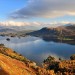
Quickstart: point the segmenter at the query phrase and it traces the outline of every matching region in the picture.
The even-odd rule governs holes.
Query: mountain
[[[29,33],[31,35],[38,36],[42,36],[53,35],[57,35],[57,31],[55,29],[51,28],[43,27],[45,28],[43,28],[40,30],[39,30]]]
[[[5,36],[5,35],[8,36],[26,36],[26,33],[29,33],[34,31],[37,30],[36,27],[32,26],[0,26],[0,35]]]
[[[0,29],[13,29],[18,31],[31,30],[36,30],[40,29],[36,26],[0,26]]]
[[[75,24],[69,23],[63,26],[66,26],[64,27],[71,26],[75,26]]]
[[[23,38],[26,34],[27,33],[34,31],[35,30],[30,30],[30,28],[28,28],[25,26],[0,26],[0,35],[3,36],[14,36],[12,37],[19,36],[23,36]]]
[[[6,33],[11,32],[9,33],[13,32],[17,32],[18,31],[14,29],[4,28],[2,29],[0,29],[0,32],[8,32]]]
[[[71,38],[75,39],[75,25],[73,24],[67,24],[69,25],[59,26],[55,28],[53,28],[45,27],[39,30],[29,33],[27,34],[30,35],[40,37],[48,37],[52,39],[56,39],[62,36],[65,37],[70,37],[68,38],[73,37]]]
[[[75,24],[66,24],[66,25],[58,27],[57,28],[58,30],[62,30],[62,31],[65,36],[68,35],[75,35]]]

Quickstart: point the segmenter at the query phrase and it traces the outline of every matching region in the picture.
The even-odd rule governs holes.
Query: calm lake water
[[[21,37],[20,39],[17,37],[12,37],[14,38],[10,37],[9,36],[10,40],[11,41],[7,41],[6,38],[8,37],[4,37],[0,36],[0,43],[6,44],[5,45],[5,46],[13,49],[17,52],[23,55],[29,59],[36,62],[37,63],[41,64],[45,58],[46,59],[49,55],[55,56],[53,57],[56,57],[57,60],[59,57],[66,59],[70,59],[68,58],[73,54],[75,54],[75,45],[72,45],[64,43],[59,43],[51,41],[44,41],[43,39],[35,37],[27,36],[29,37]]]

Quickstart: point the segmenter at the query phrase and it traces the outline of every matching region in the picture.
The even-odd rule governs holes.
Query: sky
[[[54,26],[58,24],[62,24],[73,23],[75,22],[75,0],[0,0],[0,25],[4,25],[8,26],[12,25],[16,26],[15,25],[19,26],[30,25],[34,24],[32,25],[36,26],[47,26],[45,25],[50,26]]]

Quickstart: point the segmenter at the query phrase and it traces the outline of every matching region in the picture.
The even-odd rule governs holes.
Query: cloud
[[[70,23],[69,21],[65,21],[57,22],[56,21],[45,23],[47,22],[36,22],[38,21],[30,22],[25,22],[19,21],[21,22],[10,20],[6,21],[4,21],[0,22],[0,26],[30,26],[31,27],[32,26],[41,28],[44,27],[56,27],[62,25],[64,25]],[[75,22],[73,23],[74,25],[75,23]]]
[[[33,18],[37,17],[46,18],[52,18],[62,16],[68,15],[75,16],[75,0],[28,0],[27,6],[24,7],[18,10],[17,10],[12,13],[11,13],[10,17],[15,19],[20,18],[24,19],[25,18]]]
[[[3,26],[20,26],[23,25],[21,26],[28,25],[30,24],[27,22],[21,22],[9,21],[3,21],[5,22],[0,22],[0,25]]]
[[[14,20],[10,21],[11,20],[7,21],[0,22],[0,26],[37,26],[35,27],[40,26],[41,26],[42,23],[38,22],[22,22],[12,21]]]

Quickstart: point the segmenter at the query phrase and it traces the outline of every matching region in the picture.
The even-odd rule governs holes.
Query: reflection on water
[[[31,36],[27,37],[23,37],[19,39],[18,37],[10,38],[9,36],[10,40],[11,41],[7,41],[6,38],[8,37],[1,37],[0,35],[0,43],[2,43],[6,45],[7,47],[11,48],[20,53],[29,59],[34,61],[40,64],[40,62],[41,64],[43,60],[47,58],[48,54],[49,55],[55,56],[58,60],[59,57],[68,59],[70,56],[70,55],[75,53],[75,45],[72,45],[64,43],[59,43],[51,41],[48,42],[36,37],[29,37]]]
[[[57,39],[55,39],[48,37],[43,37],[42,39],[47,42],[48,42],[52,41],[57,42],[61,43],[59,42],[64,43],[65,43],[73,45],[75,45],[75,40],[64,40],[60,39],[60,40],[56,38]]]

